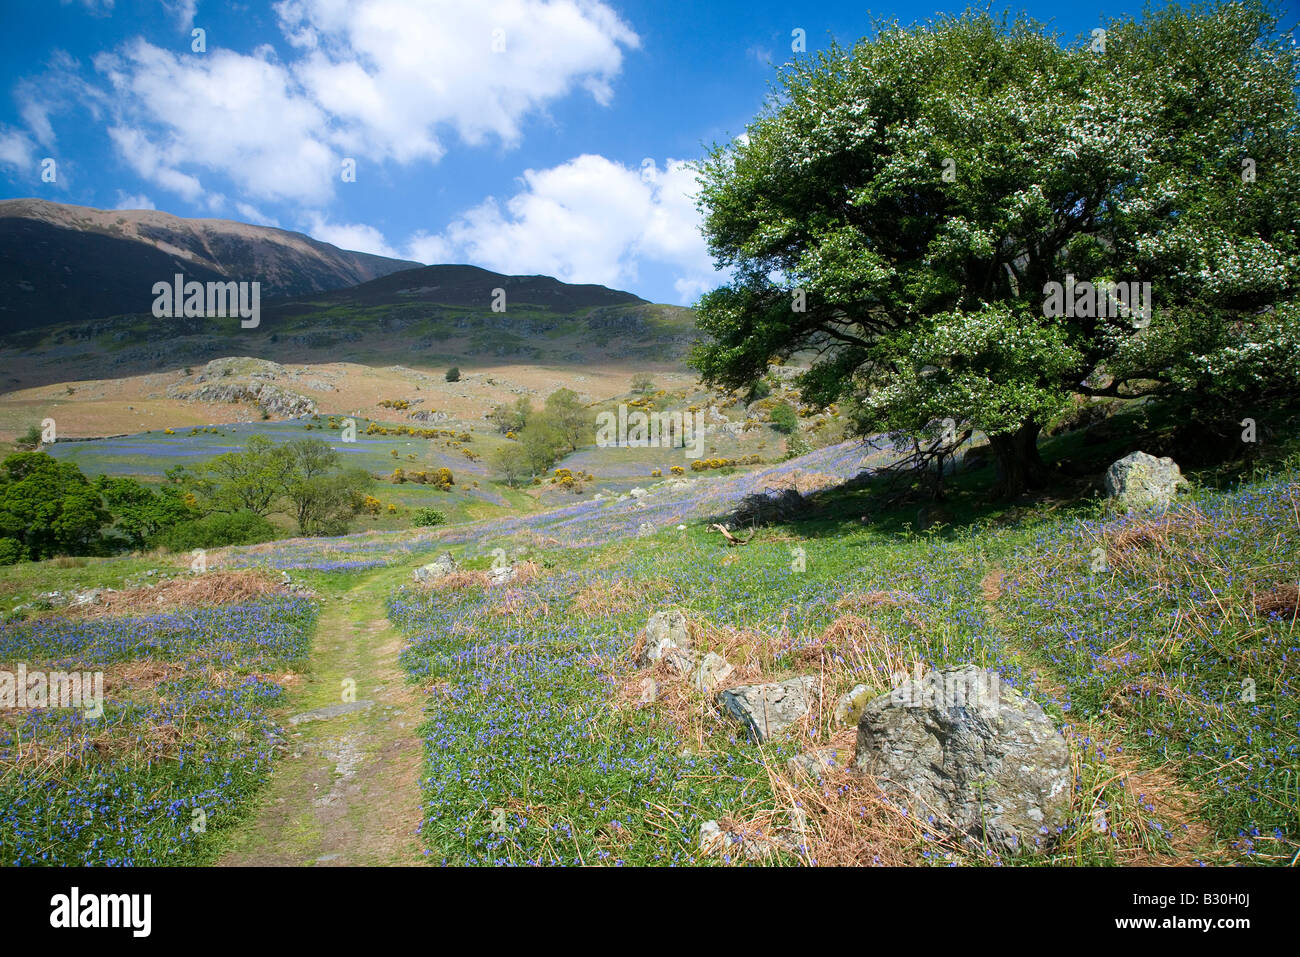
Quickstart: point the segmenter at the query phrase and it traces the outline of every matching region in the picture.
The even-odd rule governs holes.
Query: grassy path
[[[281,714],[286,727],[286,746],[255,816],[233,832],[219,865],[411,865],[425,862],[416,829],[422,816],[419,783],[423,758],[420,735],[421,705],[397,661],[404,639],[385,617],[384,595],[407,570],[386,569],[350,582],[341,589],[322,591],[323,607],[307,671],[289,686],[289,703]],[[344,701],[346,683],[355,682],[355,702]]]

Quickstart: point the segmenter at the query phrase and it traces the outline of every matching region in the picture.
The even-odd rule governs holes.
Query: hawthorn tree
[[[1120,19],[1070,45],[1032,21],[969,13],[908,29],[880,22],[873,38],[796,61],[780,73],[780,93],[737,141],[714,147],[699,169],[704,230],[713,259],[734,278],[696,304],[700,327],[710,336],[691,356],[707,383],[737,389],[757,381],[772,360],[811,353],[814,362],[799,384],[812,405],[846,401],[862,434],[888,432],[941,443],[946,435],[987,434],[1008,496],[1047,480],[1037,443],[1042,426],[1075,396],[1181,396],[1203,415],[1291,391],[1300,374],[1297,230],[1300,214],[1296,47],[1277,32],[1277,16],[1256,1],[1189,9],[1171,5],[1141,20]],[[1049,283],[1150,282],[1152,309],[1146,316],[1046,309]]]

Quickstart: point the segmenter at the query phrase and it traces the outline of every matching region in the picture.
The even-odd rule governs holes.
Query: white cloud
[[[114,0],[77,0],[90,14],[97,16],[106,16],[110,15],[114,7]],[[67,6],[75,0],[61,0],[62,6]]]
[[[181,57],[139,39],[118,54],[100,56],[95,63],[118,94],[118,123],[108,131],[122,156],[138,174],[194,202],[203,188],[198,176],[181,168],[208,170],[228,176],[246,196],[318,203],[331,195],[330,177],[338,166],[324,137],[329,123],[323,111],[296,93],[287,69],[272,60],[272,51],[265,47],[248,56],[218,49],[199,57]]]
[[[153,210],[157,207],[150,198],[143,194],[129,194],[122,190],[117,190],[118,201],[114,208],[120,210]]]
[[[197,10],[197,0],[161,0],[163,6],[167,13],[174,21],[179,29],[185,32],[189,32],[193,25]]]
[[[305,232],[318,240],[332,244],[342,249],[370,253],[395,258],[402,258],[390,247],[382,233],[374,227],[363,224],[345,224],[331,223],[321,212],[312,212],[307,215]]]
[[[280,227],[279,221],[265,213],[260,209],[250,204],[243,202],[235,202],[235,208],[240,217],[241,221],[257,225]]]
[[[37,159],[35,152],[35,145],[29,135],[23,131],[0,126],[0,165],[25,176],[34,176],[38,174]]]
[[[112,92],[112,138],[123,158],[143,178],[195,202],[207,172],[227,176],[249,200],[292,202],[318,209],[333,196],[343,156],[378,162],[435,162],[448,150],[451,136],[473,146],[494,139],[506,146],[518,144],[526,118],[543,113],[548,104],[581,88],[604,105],[612,97],[611,81],[621,72],[624,50],[639,46],[639,38],[603,1],[591,0],[284,0],[273,7],[294,55],[285,63],[268,44],[247,55],[214,47],[201,57],[174,53],[138,39],[94,60]],[[28,123],[43,138],[53,136],[41,99],[31,96]],[[193,18],[195,0],[163,0],[169,12],[184,22]],[[496,30],[505,48],[492,52]]]
[[[623,286],[636,282],[643,265],[656,264],[676,274],[675,288],[684,303],[720,283],[699,230],[699,215],[693,203],[697,187],[693,170],[684,162],[669,159],[662,169],[651,160],[634,169],[590,153],[550,169],[524,172],[521,191],[502,204],[492,197],[461,215],[439,235],[417,234],[408,245],[408,256],[427,262],[463,261],[510,273],[543,273],[570,282]]]

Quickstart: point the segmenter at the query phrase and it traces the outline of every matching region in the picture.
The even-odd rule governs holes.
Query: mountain
[[[30,199],[0,200],[0,334],[68,322],[150,311],[154,282],[168,281],[178,272],[198,281],[228,280],[261,282],[263,299],[316,294],[360,284],[422,264],[340,249],[297,232],[218,219],[186,219],[155,210],[103,210]]]
[[[548,276],[535,275],[521,276],[504,275],[474,266],[448,264],[409,269],[336,291],[299,298],[299,302],[277,302],[269,305],[268,314],[273,316],[279,311],[300,312],[305,298],[309,300],[312,308],[357,307],[380,307],[414,303],[427,303],[453,307],[467,307],[491,311],[496,289],[504,290],[501,312],[517,305],[525,305],[563,314],[599,307],[645,304],[645,300],[631,293],[592,284],[569,284]]]

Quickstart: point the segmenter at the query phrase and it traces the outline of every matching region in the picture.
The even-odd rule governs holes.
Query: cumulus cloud
[[[305,208],[319,208],[333,196],[342,159],[363,157],[373,162],[437,162],[455,138],[471,146],[494,140],[507,147],[519,143],[524,122],[554,101],[581,89],[601,103],[609,103],[625,50],[639,46],[639,37],[600,0],[457,0],[435,4],[420,0],[284,0],[273,7],[291,52],[285,61],[268,44],[248,54],[213,47],[204,55],[177,54],[139,38],[94,59],[112,115],[110,136],[124,160],[142,177],[193,202],[213,173],[227,178],[251,201],[294,202]],[[24,98],[26,119],[43,141],[53,136],[46,103],[34,89]],[[194,0],[164,0],[164,6],[183,24],[193,21]]]
[[[24,176],[34,176],[37,172],[37,158],[35,152],[35,144],[26,132],[0,126],[0,166]]]
[[[334,245],[342,249],[370,253],[395,258],[402,258],[390,246],[381,232],[374,227],[363,224],[344,224],[331,222],[325,215],[319,212],[311,212],[305,218],[305,231],[314,238]]]
[[[329,198],[330,179],[338,164],[327,141],[328,118],[320,108],[297,94],[287,69],[274,61],[271,49],[263,47],[250,56],[218,49],[199,57],[182,57],[138,39],[118,53],[98,56],[96,66],[117,93],[118,122],[108,131],[120,154],[139,175],[192,201],[204,190],[197,171],[209,171],[229,177],[244,194],[262,199],[319,202]]]
[[[130,194],[118,189],[117,194],[118,200],[114,208],[120,210],[153,210],[157,207],[149,197],[143,194]]]
[[[502,203],[491,197],[459,216],[440,235],[418,234],[408,243],[408,256],[424,262],[465,261],[498,271],[552,275],[569,282],[624,286],[637,282],[642,267],[653,264],[677,274],[673,285],[684,303],[720,283],[699,230],[699,214],[694,205],[697,186],[693,169],[685,162],[669,159],[662,168],[650,158],[634,169],[598,155],[585,154],[550,169],[525,171],[519,192]]]
[[[197,0],[160,0],[166,12],[173,20],[179,29],[187,32],[192,28],[197,11]]]

